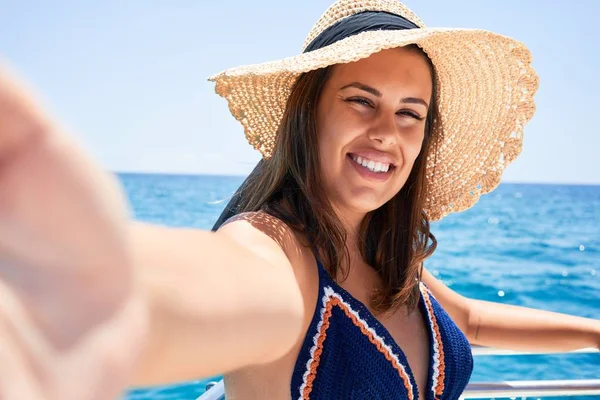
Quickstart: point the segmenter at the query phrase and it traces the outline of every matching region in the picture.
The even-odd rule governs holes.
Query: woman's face
[[[323,183],[328,197],[339,213],[364,214],[380,207],[397,194],[405,183],[420,151],[424,137],[426,118],[432,93],[432,75],[425,57],[414,50],[403,48],[385,50],[353,63],[336,65],[320,97],[317,112],[317,128],[319,139],[319,149]]]

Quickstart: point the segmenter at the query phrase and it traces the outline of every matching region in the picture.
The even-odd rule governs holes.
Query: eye
[[[409,110],[402,110],[397,113],[398,114],[410,117],[420,121],[424,119],[425,118],[420,116],[420,115],[413,111]]]
[[[351,97],[353,98],[349,98],[345,101],[353,102],[366,106],[373,108],[374,108],[371,102],[368,100],[364,98],[360,97]]]

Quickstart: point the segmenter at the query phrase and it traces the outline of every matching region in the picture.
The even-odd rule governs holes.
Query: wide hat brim
[[[498,186],[503,171],[521,152],[524,126],[533,116],[535,109],[533,97],[538,87],[538,78],[531,65],[531,53],[522,43],[505,36],[482,30],[446,28],[418,28],[420,29],[367,31],[341,40],[323,48],[276,61],[231,68],[208,79],[216,83],[215,91],[227,100],[231,114],[243,125],[246,137],[250,144],[266,158],[271,156],[276,136],[292,86],[300,74],[335,64],[355,62],[385,49],[415,44],[422,48],[430,58],[434,66],[437,84],[437,100],[439,117],[434,126],[431,147],[426,166],[427,190],[425,210],[430,220],[435,221],[450,213],[467,209],[476,203],[482,194],[488,193]]]

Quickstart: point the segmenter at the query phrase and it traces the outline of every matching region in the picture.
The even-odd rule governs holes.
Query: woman
[[[428,222],[469,207],[498,184],[503,169],[520,151],[522,127],[531,118],[537,79],[531,68],[529,52],[518,42],[483,31],[425,29],[419,18],[395,0],[368,1],[340,0],[329,8],[308,35],[303,55],[280,61],[230,70],[213,78],[235,117],[244,125],[249,142],[265,156],[228,205],[212,233],[191,229],[175,229],[130,221],[115,180],[100,172],[5,74],[0,75],[0,144],[1,170],[0,245],[2,260],[2,323],[9,327],[1,341],[13,380],[2,375],[2,398],[108,398],[127,384],[156,384],[225,373],[228,398],[458,398],[473,368],[469,344],[519,349],[563,351],[600,345],[600,324],[593,320],[467,299],[447,288],[422,267],[436,247]]]

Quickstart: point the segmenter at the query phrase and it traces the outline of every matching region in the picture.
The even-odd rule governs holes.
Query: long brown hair
[[[317,103],[332,70],[328,67],[303,74],[297,80],[292,88],[278,132],[272,158],[261,160],[235,194],[230,204],[235,204],[234,208],[228,207],[215,226],[219,225],[229,216],[244,212],[261,210],[282,220],[292,228],[304,234],[321,257],[320,261],[332,277],[337,277],[339,272],[349,273],[350,263],[349,251],[346,245],[346,232],[322,189],[316,120]],[[371,306],[376,313],[391,313],[403,304],[411,310],[416,306],[419,298],[418,284],[421,279],[423,261],[434,252],[437,242],[430,230],[429,222],[423,210],[426,191],[425,165],[437,110],[435,99],[436,88],[433,65],[427,56],[417,45],[408,46],[421,54],[428,60],[433,78],[433,93],[426,121],[425,135],[421,151],[403,188],[388,202],[365,216],[360,229],[360,252],[366,263],[376,270],[382,281],[382,287],[372,295]]]

